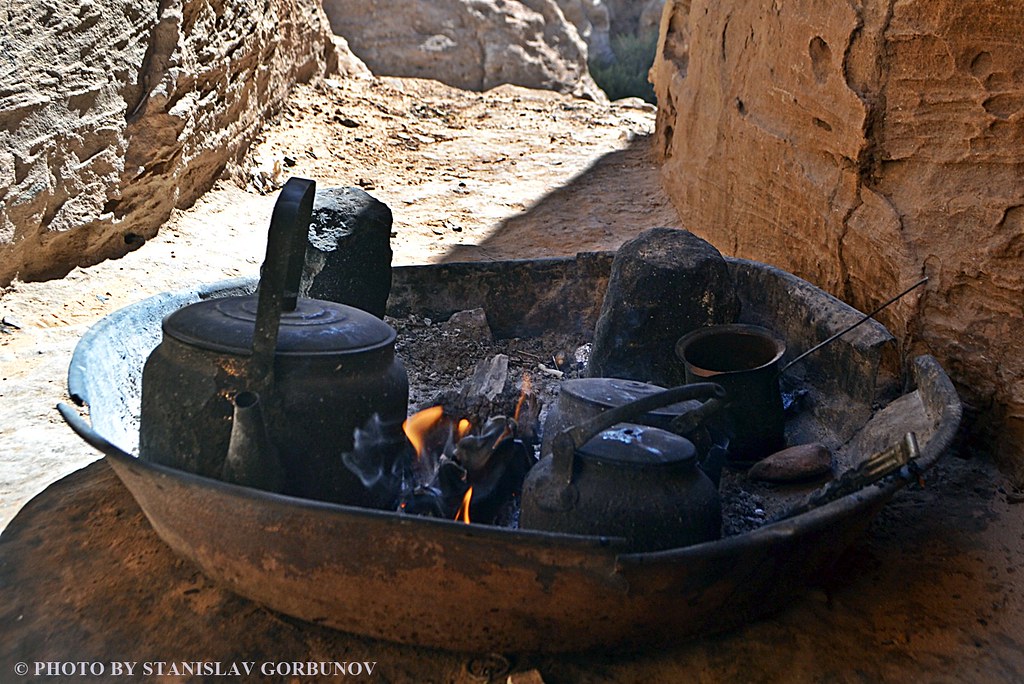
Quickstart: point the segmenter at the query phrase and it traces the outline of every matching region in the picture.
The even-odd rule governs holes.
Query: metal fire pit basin
[[[794,593],[832,564],[906,481],[897,475],[804,514],[715,542],[651,553],[618,553],[615,540],[472,525],[299,499],[236,486],[130,458],[107,456],[107,460],[137,501],[157,533],[173,550],[232,591],[283,613],[340,630],[400,642],[461,651],[552,652],[607,648],[646,648],[732,627],[784,607]],[[807,366],[802,381],[815,388],[820,400],[787,430],[793,436],[815,435],[835,447],[840,470],[915,429],[921,445],[920,467],[929,468],[949,446],[960,420],[960,403],[946,374],[931,356],[913,360],[905,393],[892,373],[892,337],[873,321],[838,342]],[[574,331],[593,330],[613,255],[601,253],[565,259],[396,267],[389,311],[401,316],[413,311],[440,320],[456,310],[484,306],[495,335],[531,335],[555,325]],[[141,370],[147,354],[159,342],[161,317],[191,301],[252,290],[254,280],[235,280],[192,291],[158,295],[109,315],[87,332],[76,349],[68,377],[72,398],[88,405],[95,430],[128,451],[136,449]],[[788,339],[793,355],[857,318],[858,312],[790,274],[756,262],[729,260],[745,308],[741,321],[767,325]],[[870,407],[888,394],[888,407],[874,412]]]

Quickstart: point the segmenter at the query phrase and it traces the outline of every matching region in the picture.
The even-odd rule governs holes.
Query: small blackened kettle
[[[706,416],[705,406],[718,407],[725,397],[725,390],[713,383],[701,383],[672,388],[606,411],[577,426],[564,429],[551,440],[549,450],[529,472],[523,486],[520,520],[520,528],[577,534],[626,538],[626,550],[636,552],[680,547],[718,539],[721,533],[721,507],[717,488],[697,465],[695,448],[689,440],[662,429],[625,422],[659,407],[694,399],[707,399],[694,412]]]
[[[376,508],[390,507],[394,495],[378,482],[397,470],[395,463],[380,462],[378,472],[355,474],[343,464],[342,454],[353,450],[355,429],[371,427],[377,440],[394,444],[395,448],[375,450],[398,458],[406,441],[400,429],[408,404],[408,377],[394,350],[396,331],[370,313],[332,302],[299,297],[298,292],[316,183],[295,177],[286,183],[274,207],[258,294],[209,299],[179,309],[163,319],[163,339],[148,359],[143,369],[139,458],[212,478],[301,497]]]

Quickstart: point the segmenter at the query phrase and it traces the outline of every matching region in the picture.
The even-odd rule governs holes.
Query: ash
[[[489,396],[487,403],[491,412],[511,416],[522,389],[523,378],[529,375],[531,390],[540,404],[537,419],[540,425],[558,396],[561,379],[580,377],[589,357],[589,343],[579,335],[552,334],[531,338],[493,339],[482,309],[453,315],[448,321],[440,322],[414,315],[385,319],[397,332],[396,351],[405,366],[409,378],[410,414],[435,405],[443,405],[448,409],[462,397],[462,401],[480,403],[479,398]],[[483,378],[474,377],[475,371],[500,355],[507,357],[507,366]],[[485,409],[478,407],[458,407],[474,414]],[[534,429],[539,435],[539,425]]]
[[[725,468],[722,474],[719,488],[722,510],[722,536],[727,537],[750,531],[762,526],[783,508],[782,503],[766,488],[748,480],[742,472]]]

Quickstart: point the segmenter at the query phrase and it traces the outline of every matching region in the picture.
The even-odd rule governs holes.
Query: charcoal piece
[[[405,500],[399,508],[400,511],[407,514],[438,518],[448,518],[442,494],[438,489],[430,487],[417,487],[412,495]]]
[[[512,497],[520,495],[526,474],[534,462],[522,441],[507,437],[494,447],[492,455],[483,469],[474,473],[468,473],[468,481],[474,489],[470,505],[471,521],[487,524],[493,524],[502,508],[507,504]]]
[[[536,442],[542,403],[536,393],[531,389],[526,379],[519,381],[508,372],[509,358],[506,354],[499,354],[477,362],[471,376],[464,381],[458,390],[448,389],[438,393],[427,404],[443,406],[446,415],[463,417],[476,426],[484,426],[492,416],[504,416],[513,417],[517,415],[516,407],[520,405],[517,422],[517,435],[531,445]]]
[[[480,472],[487,468],[497,444],[507,436],[514,433],[514,425],[509,418],[502,416],[492,416],[477,434],[471,434],[460,439],[455,449],[455,457],[466,470],[470,481]]]
[[[336,187],[316,190],[302,283],[304,295],[353,306],[383,318],[391,286],[391,262],[393,253],[390,244],[392,213],[386,205],[359,188],[349,187]]]
[[[685,382],[683,365],[675,356],[675,344],[680,337],[700,326],[735,322],[739,314],[740,305],[726,262],[716,248],[685,230],[666,228],[653,228],[621,246],[614,259],[610,278],[596,328],[587,374],[592,377],[620,377],[671,387]]]

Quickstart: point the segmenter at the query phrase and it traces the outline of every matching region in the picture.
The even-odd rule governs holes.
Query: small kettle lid
[[[643,425],[628,423],[619,423],[600,432],[579,448],[579,453],[584,459],[608,463],[612,465],[645,466],[663,466],[678,465],[687,462],[695,462],[696,452],[695,447],[689,440],[662,429]]]

